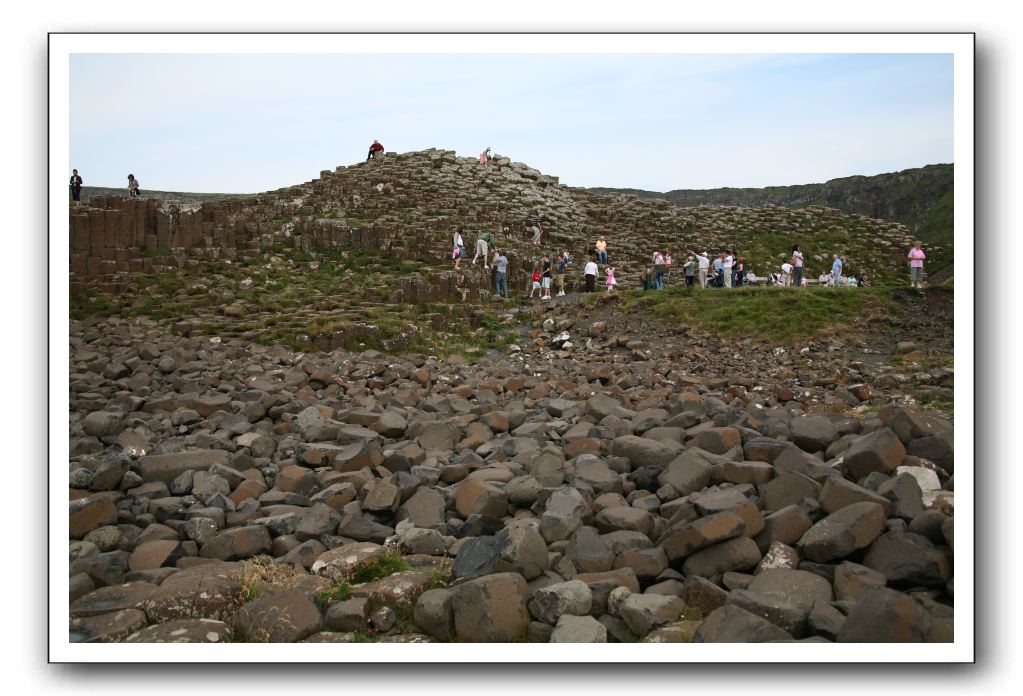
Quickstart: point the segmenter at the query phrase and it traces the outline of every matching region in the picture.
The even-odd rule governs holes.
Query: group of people
[[[77,169],[73,169],[69,182],[69,188],[72,201],[80,202],[80,197],[83,184],[83,179]],[[128,174],[127,179],[128,179],[127,194],[129,198],[137,198],[140,194],[139,180],[132,174]]]

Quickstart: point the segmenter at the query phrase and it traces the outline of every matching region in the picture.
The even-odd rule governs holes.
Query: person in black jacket
[[[73,173],[70,179],[70,190],[73,201],[80,201],[80,195],[83,182],[82,178],[78,173],[78,169],[73,169]]]

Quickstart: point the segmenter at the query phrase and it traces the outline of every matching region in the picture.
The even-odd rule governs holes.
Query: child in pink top
[[[909,261],[911,276],[911,287],[918,288],[922,288],[923,264],[926,254],[922,251],[922,242],[916,241],[907,256]]]
[[[611,292],[617,284],[614,274],[615,268],[609,266],[607,269],[607,275],[606,279],[607,291]]]

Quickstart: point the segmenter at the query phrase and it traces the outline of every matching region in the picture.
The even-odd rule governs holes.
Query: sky
[[[72,54],[70,60],[70,154],[67,171],[77,167],[87,186],[126,186],[127,173],[135,173],[143,189],[199,192],[254,193],[298,184],[319,177],[319,171],[362,161],[373,138],[397,152],[440,148],[475,157],[485,148],[558,177],[566,185],[670,190],[803,184],[854,175],[869,175],[953,161],[953,59],[951,54],[559,54],[218,54]]]

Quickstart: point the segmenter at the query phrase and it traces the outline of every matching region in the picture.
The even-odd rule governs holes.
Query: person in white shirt
[[[596,262],[595,257],[591,256],[584,268],[585,280],[585,292],[595,292],[595,279],[598,271],[598,267]]]
[[[707,252],[698,253],[691,251],[689,252],[694,255],[697,262],[697,277],[701,288],[706,288],[707,284],[707,276],[710,264]]]
[[[782,274],[782,285],[787,287],[791,285],[792,279],[792,273],[793,267],[790,263],[786,262],[781,265]]]
[[[755,285],[758,279],[752,269],[746,270],[746,278],[745,283],[751,285]]]
[[[822,272],[818,280],[818,285],[823,287],[829,285],[830,275]]]
[[[728,288],[732,288],[732,275],[731,275],[734,258],[730,253],[727,253],[724,258],[722,266],[723,274],[723,287]]]

